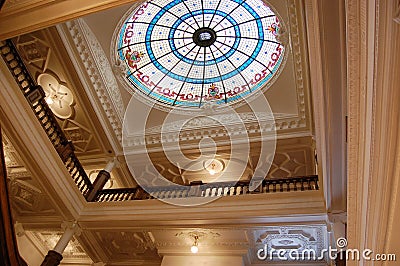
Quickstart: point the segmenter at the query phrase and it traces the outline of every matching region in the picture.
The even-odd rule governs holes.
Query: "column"
[[[59,265],[63,257],[62,254],[67,246],[69,242],[75,234],[80,236],[81,230],[76,221],[72,222],[66,222],[61,225],[65,229],[64,233],[59,240],[54,249],[49,251],[41,265],[42,266],[54,266]]]
[[[93,184],[93,188],[91,192],[87,194],[86,199],[90,202],[95,200],[97,196],[98,191],[102,190],[104,186],[110,178],[110,174],[113,169],[117,164],[118,162],[116,157],[109,161],[105,168],[99,172]]]

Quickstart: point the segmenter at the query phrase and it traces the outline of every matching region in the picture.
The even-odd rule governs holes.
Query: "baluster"
[[[282,192],[284,191],[284,182],[283,181],[279,181],[279,191]]]
[[[126,200],[130,200],[134,199],[134,194],[135,196],[136,189],[135,192],[131,193],[128,193],[126,199]]]
[[[215,196],[219,196],[223,195],[223,187],[218,187],[217,190],[217,195]]]
[[[116,192],[112,193],[116,196],[114,196],[114,201],[119,201],[120,195],[122,195],[118,192]]]
[[[243,195],[247,194],[248,190],[248,186],[247,185],[243,185],[242,190],[243,188]]]
[[[210,196],[212,197],[217,196],[218,191],[217,193],[218,189],[215,187],[214,186],[211,190],[211,192]]]
[[[308,190],[312,190],[311,183],[311,179],[308,178],[307,181],[308,186]]]
[[[272,183],[272,192],[276,192],[276,183],[274,180]]]
[[[313,179],[316,181],[314,181],[315,183],[315,189],[318,190],[319,190],[318,179],[318,178]]]
[[[294,191],[298,191],[299,185],[297,180],[295,180],[293,181],[294,187]]]
[[[184,188],[182,191],[181,195],[179,196],[182,198],[186,198],[187,196],[187,190],[188,192],[187,188]],[[202,194],[201,196],[203,196]]]
[[[241,185],[239,184],[234,190],[234,195],[240,195],[242,190],[241,189]]]
[[[190,187],[186,187],[184,191],[183,196],[185,198],[189,197],[189,191]]]
[[[288,190],[289,188],[288,192],[289,191],[293,190],[295,186],[294,187],[294,183],[289,180],[288,183]]]
[[[205,197],[210,197],[211,195],[210,196],[211,192],[211,188],[210,187],[206,187],[208,188],[205,188]]]

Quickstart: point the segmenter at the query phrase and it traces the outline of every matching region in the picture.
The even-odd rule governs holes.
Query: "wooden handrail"
[[[203,197],[214,197],[229,196],[251,194],[257,194],[283,192],[314,190],[319,190],[318,177],[317,175],[310,175],[312,176],[289,177],[274,179],[264,179],[258,187],[254,190],[250,192],[251,183],[250,181],[228,182],[220,182],[204,184],[194,184],[177,188],[173,186],[150,186],[142,188],[106,189],[99,192],[98,197],[94,200],[99,202],[118,201],[141,200],[159,198],[159,199],[176,198]]]

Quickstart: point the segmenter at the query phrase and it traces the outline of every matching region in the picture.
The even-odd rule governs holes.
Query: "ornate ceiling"
[[[212,105],[190,114],[189,119],[182,113],[178,113],[171,119],[166,119],[166,108],[149,109],[147,104],[136,98],[137,94],[124,79],[125,67],[118,63],[112,50],[115,39],[115,29],[124,13],[132,7],[127,5],[94,14],[14,38],[17,48],[35,79],[45,89],[47,101],[68,139],[74,143],[76,153],[89,176],[93,176],[104,167],[109,160],[116,157],[120,164],[113,170],[111,180],[106,186],[112,188],[134,186],[135,182],[125,160],[124,152],[142,155],[147,152],[160,173],[168,179],[180,184],[187,184],[194,181],[210,182],[213,178],[204,169],[196,172],[186,170],[184,166],[175,166],[173,156],[166,160],[164,149],[180,150],[191,159],[199,155],[199,142],[205,138],[213,138],[218,149],[217,159],[226,164],[231,158],[232,144],[238,144],[239,150],[244,151],[239,141],[247,139],[250,152],[245,160],[235,162],[226,172],[233,177],[238,175],[237,165],[244,166],[245,170],[240,176],[240,180],[249,180],[254,173],[258,161],[271,163],[267,178],[273,179],[283,177],[315,174],[317,170],[315,158],[315,143],[311,107],[306,30],[303,19],[304,6],[301,1],[291,0],[285,1],[271,0],[270,4],[281,18],[287,32],[285,43],[285,61],[279,69],[280,73],[268,89],[260,89],[270,106],[272,113],[253,112],[263,107],[264,102],[254,97],[240,106],[235,106],[227,112]],[[327,246],[327,228],[324,219],[319,216],[324,210],[322,193],[307,194],[304,198],[295,199],[286,194],[272,198],[276,206],[266,206],[261,211],[256,209],[266,204],[264,199],[259,198],[225,214],[223,210],[232,202],[216,203],[222,220],[213,216],[212,224],[207,224],[207,211],[203,209],[188,215],[190,221],[179,226],[168,216],[168,227],[162,228],[163,219],[135,220],[135,206],[115,203],[94,206],[82,201],[81,219],[82,233],[74,238],[66,253],[66,263],[80,265],[103,262],[109,265],[160,265],[163,257],[190,255],[191,235],[195,233],[204,236],[199,239],[200,253],[209,256],[224,256],[233,253],[243,258],[245,265],[262,265],[256,254],[266,244],[274,247],[279,246],[286,250],[308,248],[319,250]],[[28,241],[43,255],[50,249],[63,230],[59,226],[64,221],[72,219],[70,213],[59,208],[54,200],[56,192],[36,181],[42,178],[29,171],[29,163],[24,163],[6,135],[4,141],[14,215],[23,228],[20,241]],[[260,158],[260,143],[267,140],[270,135],[276,135],[276,153],[270,158]],[[156,217],[159,212],[169,216],[175,209],[167,209],[154,203],[156,211],[146,203],[139,203],[139,211],[149,211],[142,217]],[[304,202],[313,203],[315,220],[299,219],[284,223],[283,212],[307,216],[308,208]],[[126,126],[124,114],[131,107],[136,115],[146,114],[143,124],[134,120]],[[240,208],[248,214],[257,213],[257,219],[247,218],[243,221],[232,213],[240,214]],[[230,143],[231,132],[235,133],[238,143]],[[266,131],[269,135],[265,139],[261,138]],[[237,123],[236,117],[240,118],[243,124]],[[300,207],[293,207],[297,199]],[[125,218],[124,211],[131,212]],[[217,87],[224,87],[221,81]]]

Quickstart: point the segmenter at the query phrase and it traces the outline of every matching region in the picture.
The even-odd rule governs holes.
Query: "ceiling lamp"
[[[38,84],[42,87],[44,91],[46,96],[45,100],[48,105],[52,111],[57,117],[62,119],[66,119],[70,118],[73,114],[74,97],[70,89],[61,83],[58,79],[58,77],[45,73],[39,75],[37,80]]]
[[[196,234],[194,237],[194,242],[192,246],[191,247],[191,252],[195,254],[198,253],[199,248],[198,247],[198,238],[199,238]]]
[[[204,169],[208,171],[210,175],[214,175],[219,173],[223,171],[224,167],[224,165],[222,161],[215,159],[211,159],[209,160],[205,160],[203,164],[204,165]]]
[[[49,95],[46,99],[46,101],[48,105],[52,105],[54,102],[53,98],[50,96]]]

